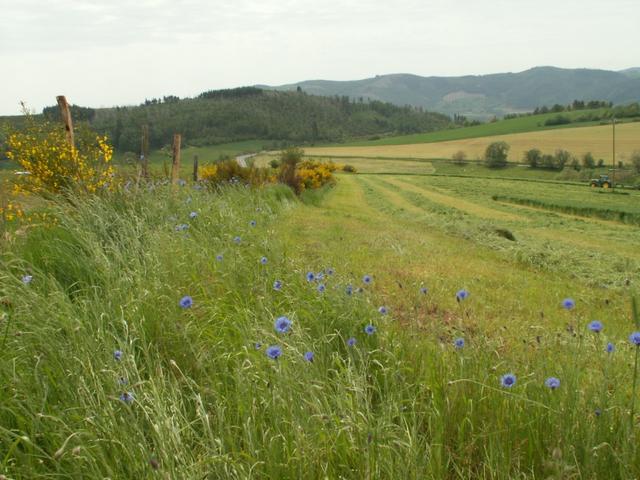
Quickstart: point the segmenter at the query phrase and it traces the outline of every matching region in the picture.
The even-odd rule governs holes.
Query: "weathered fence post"
[[[178,182],[180,170],[180,156],[181,134],[174,134],[173,143],[173,158],[171,176],[171,183],[175,184]]]
[[[72,119],[70,109],[65,96],[61,95],[56,97],[57,102],[61,111],[62,120],[63,120],[65,127],[67,139],[72,148],[75,146]]]
[[[142,128],[141,149],[141,153],[140,157],[142,165],[142,175],[146,180],[149,176],[148,169],[148,149],[149,145],[148,134],[148,126],[143,124]]]
[[[198,156],[196,155],[194,155],[193,164],[193,180],[194,182],[198,182],[199,179],[198,174]]]

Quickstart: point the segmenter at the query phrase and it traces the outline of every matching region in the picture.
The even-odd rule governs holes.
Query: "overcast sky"
[[[640,65],[637,31],[640,18],[640,0],[235,0],[231,1],[209,0],[0,0],[0,114],[18,114],[20,99],[36,110],[55,103],[55,95],[65,94],[72,103],[93,107],[141,103],[144,99],[167,95],[192,96],[206,90],[256,84],[283,84],[309,79],[359,79],[387,73],[412,73],[425,76],[518,72],[534,66],[585,67],[617,70]]]

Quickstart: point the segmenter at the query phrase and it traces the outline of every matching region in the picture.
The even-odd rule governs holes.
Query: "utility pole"
[[[178,182],[180,170],[180,162],[181,134],[174,134],[173,143],[173,156],[171,176],[171,184],[177,184]]]
[[[142,176],[147,180],[149,175],[148,170],[148,149],[149,145],[148,134],[148,126],[143,124],[142,128],[141,151],[140,157],[142,165]]]
[[[615,173],[616,165],[615,144],[615,130],[616,120],[614,116],[612,119],[612,128],[613,132],[612,139],[613,165],[611,182],[613,190],[614,188],[615,190]]]

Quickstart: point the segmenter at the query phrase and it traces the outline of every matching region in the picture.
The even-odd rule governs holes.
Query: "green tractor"
[[[597,187],[608,189],[612,187],[613,185],[608,175],[600,175],[599,178],[590,180],[590,184],[591,188],[599,188]]]

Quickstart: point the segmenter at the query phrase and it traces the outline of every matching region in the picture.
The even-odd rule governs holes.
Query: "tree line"
[[[350,139],[384,135],[397,135],[427,132],[450,127],[453,123],[448,116],[408,106],[403,107],[379,101],[361,102],[345,97],[324,97],[298,92],[267,91],[252,86],[234,89],[206,91],[194,98],[179,99],[172,96],[149,100],[138,106],[97,109],[75,106],[71,107],[73,119],[89,122],[94,130],[107,135],[117,150],[137,152],[140,147],[142,125],[149,125],[149,148],[161,148],[170,144],[174,133],[181,133],[185,142],[193,146],[209,145],[248,140],[261,139],[288,144],[311,144],[319,142],[338,142]],[[58,120],[60,114],[57,107],[46,107],[42,113],[51,120]]]

